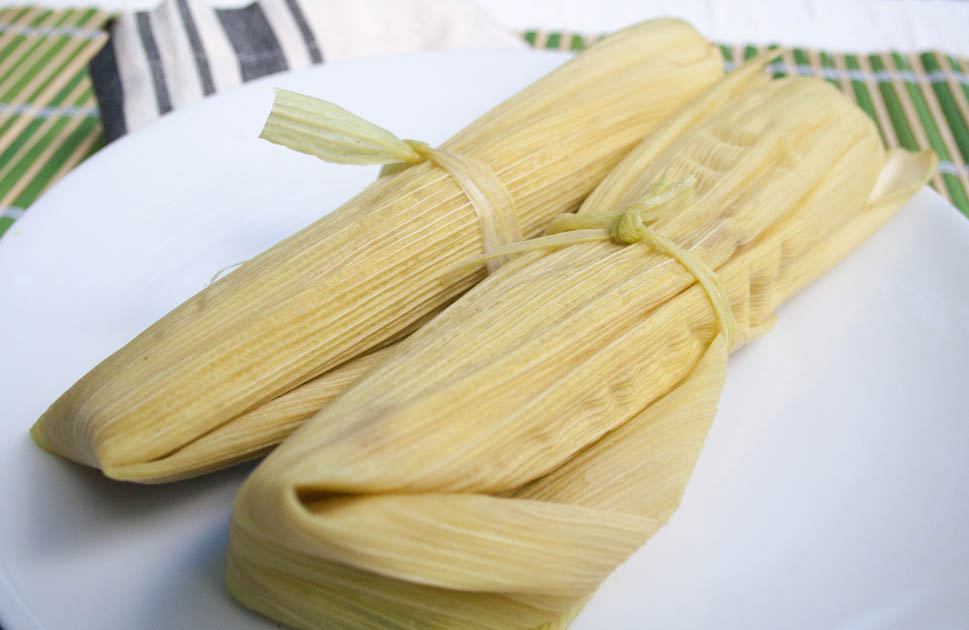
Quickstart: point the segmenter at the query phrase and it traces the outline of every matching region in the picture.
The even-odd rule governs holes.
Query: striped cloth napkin
[[[211,94],[272,73],[301,68],[318,63],[436,48],[466,48],[522,44],[519,37],[498,25],[471,0],[440,2],[436,0],[369,0],[360,3],[343,0],[260,0],[242,8],[216,9],[205,0],[166,0],[152,11],[122,14],[111,27],[112,39],[92,61],[90,71],[101,108],[106,138],[110,141],[149,122],[167,112]]]
[[[370,0],[366,3],[341,0],[263,0],[237,9],[214,9],[204,0],[166,0],[154,11],[125,14],[110,22],[107,14],[93,10],[52,11],[26,7],[0,10],[0,235],[50,185],[105,142],[133,130],[178,107],[260,76],[328,61],[420,49],[507,45],[523,41],[538,49],[580,51],[603,36],[533,30],[510,34],[469,1],[441,3],[430,0]],[[910,54],[891,51],[862,55],[795,48],[770,67],[774,75],[818,75],[846,93],[875,121],[886,145],[915,149],[932,148],[941,158],[940,168],[931,185],[969,217],[969,61],[934,51]],[[758,52],[756,46],[723,44],[721,48],[728,68]]]

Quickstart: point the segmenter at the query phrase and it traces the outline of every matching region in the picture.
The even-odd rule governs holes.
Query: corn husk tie
[[[733,350],[738,336],[737,326],[723,282],[717,274],[697,256],[651,228],[649,224],[674,212],[686,201],[696,184],[696,176],[690,175],[678,183],[670,183],[662,180],[649,188],[649,192],[638,202],[617,212],[593,212],[577,214],[561,214],[552,221],[545,236],[509,244],[468,260],[466,265],[476,265],[483,261],[514,254],[566,246],[579,243],[606,240],[621,244],[644,243],[656,251],[675,259],[694,276],[709,298],[720,329],[724,334],[727,348]]]
[[[274,104],[260,137],[332,163],[365,165],[383,164],[380,177],[393,175],[425,161],[430,161],[449,173],[467,196],[480,221],[485,252],[490,253],[503,244],[522,240],[512,196],[493,170],[485,163],[446,149],[430,147],[426,142],[399,138],[390,132],[330,102],[282,89],[276,89]],[[488,256],[487,263],[489,273],[507,261],[503,256]]]

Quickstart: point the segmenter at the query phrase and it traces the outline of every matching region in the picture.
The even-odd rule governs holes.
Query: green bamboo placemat
[[[0,234],[4,233],[40,194],[77,164],[100,147],[102,135],[95,98],[87,72],[87,63],[109,38],[104,28],[111,15],[94,9],[51,10],[34,7],[0,9]]]
[[[0,8],[0,232],[1,236],[48,187],[103,145],[103,136],[94,94],[87,71],[87,63],[108,39],[106,26],[112,15],[93,9],[50,10],[37,7]],[[969,61],[934,51],[912,54],[893,52],[859,55],[795,48],[770,67],[775,75],[797,74],[819,76],[846,92],[876,123],[886,145],[916,149],[931,148],[940,156],[940,169],[931,184],[969,217]],[[531,29],[522,35],[534,48],[580,51],[601,37]],[[728,68],[759,51],[755,46],[721,45]]]

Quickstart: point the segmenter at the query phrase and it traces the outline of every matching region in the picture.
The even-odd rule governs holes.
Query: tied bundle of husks
[[[566,626],[601,580],[662,525],[676,507],[715,413],[729,351],[768,328],[776,305],[836,262],[876,229],[927,179],[935,164],[932,154],[885,153],[872,122],[828,84],[810,79],[766,80],[761,60],[736,71],[689,105],[638,146],[586,201],[578,215],[554,220],[552,234],[505,251],[536,249],[499,269],[398,346],[388,358],[306,423],[262,462],[240,490],[233,515],[227,577],[230,591],[245,605],[298,628],[560,628]]]
[[[368,163],[402,161],[414,164],[393,176],[383,177],[335,211],[253,259],[182,304],[89,372],[52,405],[31,430],[34,438],[43,448],[103,470],[109,477],[154,483],[190,476],[258,455],[280,440],[378,360],[368,353],[401,337],[485,276],[485,264],[458,274],[446,273],[455,263],[484,250],[481,224],[518,225],[525,238],[539,232],[556,213],[572,211],[643,136],[723,75],[719,51],[682,21],[662,19],[640,24],[609,37],[473,122],[434,152],[421,143],[401,141],[331,106],[328,115],[341,119],[347,133],[367,135],[372,159],[346,160]],[[278,104],[283,112],[266,131],[280,142],[314,153],[326,144],[327,130],[315,129],[309,101],[280,92]],[[504,216],[485,218],[467,190],[469,182],[498,200]]]

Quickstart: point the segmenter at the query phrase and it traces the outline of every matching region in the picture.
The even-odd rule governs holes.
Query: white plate
[[[58,395],[97,362],[206,283],[215,271],[254,254],[340,204],[374,177],[377,169],[331,166],[257,139],[276,85],[321,95],[404,136],[438,143],[476,116],[561,62],[564,57],[509,50],[425,54],[327,66],[259,82],[176,113],[114,144],[85,163],[37,203],[1,240],[0,483],[4,498],[0,520],[0,617],[8,630],[119,630],[277,627],[235,605],[223,586],[222,573],[232,497],[249,466],[178,484],[148,488],[106,480],[96,472],[43,453],[27,437],[29,425]],[[924,190],[891,223],[841,266],[783,307],[776,330],[732,358],[721,409],[680,510],[660,533],[605,583],[573,628],[952,628],[969,626],[969,491],[969,223],[935,194]]]

